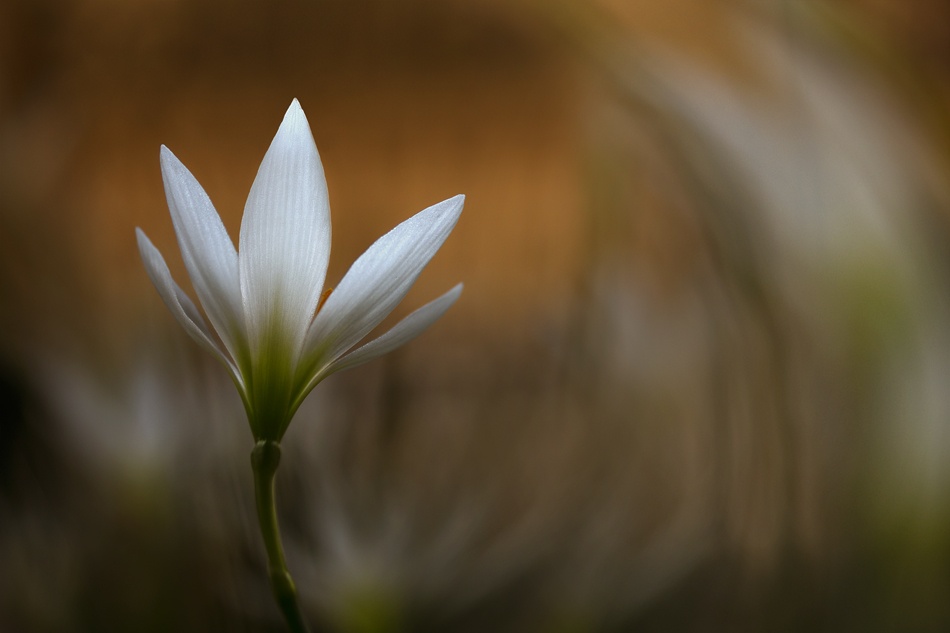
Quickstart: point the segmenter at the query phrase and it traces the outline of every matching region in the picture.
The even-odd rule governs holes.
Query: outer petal
[[[243,382],[234,364],[214,341],[208,329],[195,305],[174,281],[162,255],[150,241],[141,229],[136,228],[136,236],[141,257],[149,277],[166,305],[190,336],[220,360],[228,369],[240,388]]]
[[[355,367],[392,351],[413,339],[427,329],[447,311],[461,295],[463,284],[458,284],[446,293],[413,312],[384,334],[320,369],[310,379],[297,397],[294,407],[298,406],[318,382],[331,374]]]
[[[258,354],[263,341],[274,336],[289,343],[295,353],[303,338],[321,294],[329,259],[331,230],[327,189],[323,168],[304,113],[295,98],[289,108],[263,160],[248,197],[240,234],[240,279],[252,349]]]
[[[430,207],[402,223],[375,242],[352,266],[318,313],[310,329],[304,349],[303,367],[310,370],[320,364],[331,362],[359,341],[384,319],[403,298],[422,270],[441,246],[455,225],[463,208],[464,196],[459,195]]]
[[[213,326],[232,355],[237,359],[240,349],[247,348],[239,277],[237,253],[219,217],[206,193],[191,173],[166,147],[161,147],[161,165],[167,200],[183,259],[196,292]]]
[[[384,334],[336,360],[323,372],[324,376],[360,365],[392,351],[416,337],[428,328],[446,312],[460,296],[463,288],[463,284],[459,284],[438,298],[413,312]]]

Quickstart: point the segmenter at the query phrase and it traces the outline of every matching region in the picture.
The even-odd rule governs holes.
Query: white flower
[[[138,227],[135,233],[146,270],[168,308],[191,336],[217,357],[228,369],[242,397],[255,439],[279,441],[299,404],[319,381],[334,372],[353,367],[390,351],[418,335],[442,315],[461,294],[461,284],[402,320],[385,334],[349,352],[396,307],[454,227],[465,201],[461,194],[421,211],[380,238],[357,260],[328,297],[323,290],[330,252],[331,228],[327,189],[323,168],[304,113],[294,99],[263,160],[247,199],[237,252],[207,194],[185,166],[164,145],[161,150],[161,165],[167,200],[185,266],[217,340],[192,301],[173,280],[163,257]]]

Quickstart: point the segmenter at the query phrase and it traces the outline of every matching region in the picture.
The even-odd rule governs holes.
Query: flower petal
[[[195,290],[214,328],[233,357],[239,358],[239,351],[246,346],[246,339],[240,285],[237,252],[208,196],[189,170],[180,162],[168,148],[161,146],[161,167],[167,200],[182,256]]]
[[[456,224],[464,204],[464,196],[459,195],[427,208],[399,225],[378,240],[362,255],[357,259],[319,311],[308,333],[302,367],[312,370],[321,364],[332,362],[363,338],[390,313],[406,294],[422,270],[438,250]]]
[[[239,373],[233,363],[214,341],[196,306],[174,281],[167,265],[160,252],[150,241],[141,229],[136,228],[136,236],[141,257],[147,273],[169,310],[191,337],[209,351],[226,366],[239,386],[244,385]]]
[[[324,171],[305,115],[296,98],[289,108],[263,160],[249,194],[240,233],[240,278],[251,345],[257,355],[264,340],[277,334],[296,351],[309,325],[321,293],[329,259],[331,230],[328,197]]]
[[[463,284],[460,283],[446,293],[410,314],[385,333],[351,352],[317,370],[308,380],[297,396],[293,409],[295,409],[318,383],[329,375],[355,367],[392,351],[413,339],[427,329],[447,311],[461,295]]]
[[[413,312],[385,333],[331,363],[324,372],[324,376],[360,365],[392,351],[416,337],[428,328],[446,312],[461,295],[463,284],[459,284],[446,293]]]

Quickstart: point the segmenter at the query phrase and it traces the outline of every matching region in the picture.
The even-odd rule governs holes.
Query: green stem
[[[262,440],[257,442],[251,456],[254,475],[257,512],[261,532],[267,554],[269,579],[277,603],[292,633],[309,633],[298,603],[295,585],[287,568],[279,531],[275,499],[275,477],[281,454],[279,442]]]

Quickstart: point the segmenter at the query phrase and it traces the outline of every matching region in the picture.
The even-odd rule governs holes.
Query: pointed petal
[[[459,297],[463,288],[463,284],[458,284],[448,292],[413,312],[384,334],[336,360],[323,372],[324,376],[360,365],[392,351],[413,339],[427,329],[447,311]]]
[[[147,273],[169,310],[190,336],[223,363],[228,369],[239,386],[244,384],[234,364],[214,341],[210,332],[193,302],[174,281],[161,253],[150,241],[141,229],[136,228],[136,236],[141,257]]]
[[[413,339],[427,329],[447,311],[459,297],[464,285],[459,283],[448,292],[413,312],[398,323],[384,334],[331,363],[316,368],[306,380],[303,387],[297,394],[292,410],[299,406],[310,392],[321,380],[334,373],[355,367],[392,351]]]
[[[213,326],[232,355],[237,359],[240,349],[246,346],[245,339],[237,253],[219,217],[206,193],[191,173],[166,147],[161,147],[161,167],[167,200],[183,259],[196,292]]]
[[[362,255],[357,259],[319,311],[308,333],[302,366],[309,367],[331,362],[358,342],[386,317],[402,299],[411,287],[424,267],[439,249],[455,225],[463,208],[464,196],[459,195],[427,208],[399,225],[378,240]]]
[[[331,230],[327,189],[323,168],[305,115],[295,98],[288,110],[263,160],[248,197],[240,234],[240,278],[251,345],[256,350],[263,344],[261,340],[277,332],[288,340],[295,351],[299,347],[320,297],[329,259]]]

